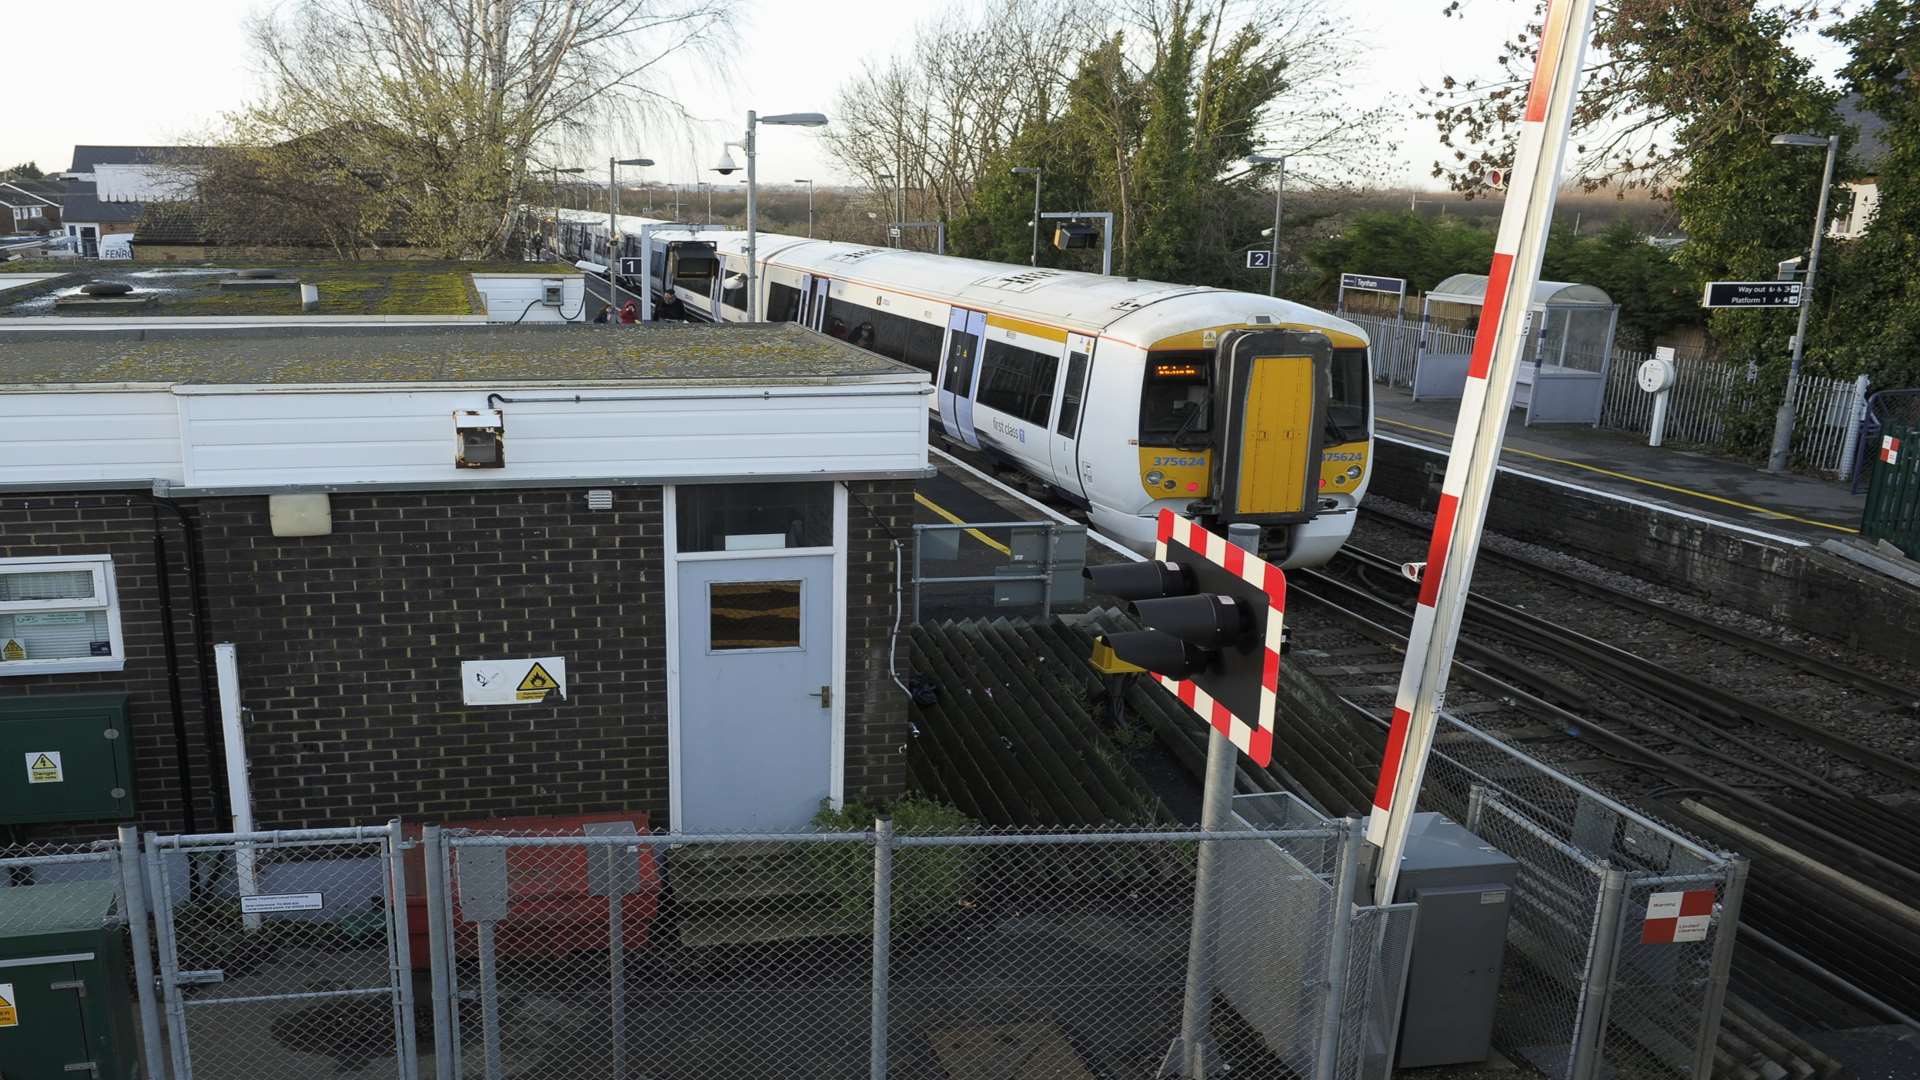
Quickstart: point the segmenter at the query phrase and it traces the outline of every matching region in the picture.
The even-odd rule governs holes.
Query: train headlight
[[[1363,471],[1361,466],[1357,465],[1352,465],[1346,471],[1346,477],[1350,480],[1357,480],[1361,475]]]
[[[1153,470],[1146,474],[1145,479],[1148,485],[1153,486],[1159,486],[1166,479],[1164,473],[1159,470]]]

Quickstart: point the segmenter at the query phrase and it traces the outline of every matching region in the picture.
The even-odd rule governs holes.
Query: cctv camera
[[[716,167],[714,171],[715,171],[722,175],[729,175],[738,170],[734,167],[729,167]]]

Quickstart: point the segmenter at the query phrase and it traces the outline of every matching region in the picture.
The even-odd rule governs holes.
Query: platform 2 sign
[[[1803,283],[1784,281],[1713,281],[1706,284],[1702,305],[1707,308],[1757,308],[1790,309],[1800,307],[1802,297]]]
[[[1272,253],[1270,249],[1251,249],[1246,252],[1247,260],[1247,269],[1269,269],[1272,264]]]
[[[463,702],[468,705],[501,705],[534,704],[567,698],[566,662],[562,656],[541,658],[463,661],[461,667]]]

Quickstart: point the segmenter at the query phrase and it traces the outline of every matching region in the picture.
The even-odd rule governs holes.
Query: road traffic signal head
[[[1083,572],[1094,589],[1129,601],[1128,609],[1147,629],[1101,636],[1099,640],[1120,660],[1146,668],[1185,703],[1263,766],[1270,760],[1282,630],[1285,578],[1279,569],[1166,509],[1160,515],[1157,559],[1147,562],[1087,567]]]

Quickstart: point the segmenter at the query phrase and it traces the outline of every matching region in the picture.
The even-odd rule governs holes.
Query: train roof
[[[771,264],[889,290],[929,295],[946,302],[1009,315],[1091,335],[1111,337],[1144,347],[1204,327],[1265,321],[1329,329],[1366,343],[1367,335],[1360,327],[1330,314],[1294,302],[1247,292],[1005,263],[761,232],[757,242],[757,257]],[[746,231],[701,228],[627,215],[618,220],[624,234],[634,235],[645,225],[657,226],[654,234],[711,241],[725,254],[745,256]],[[604,226],[607,218],[574,211],[566,219]]]

